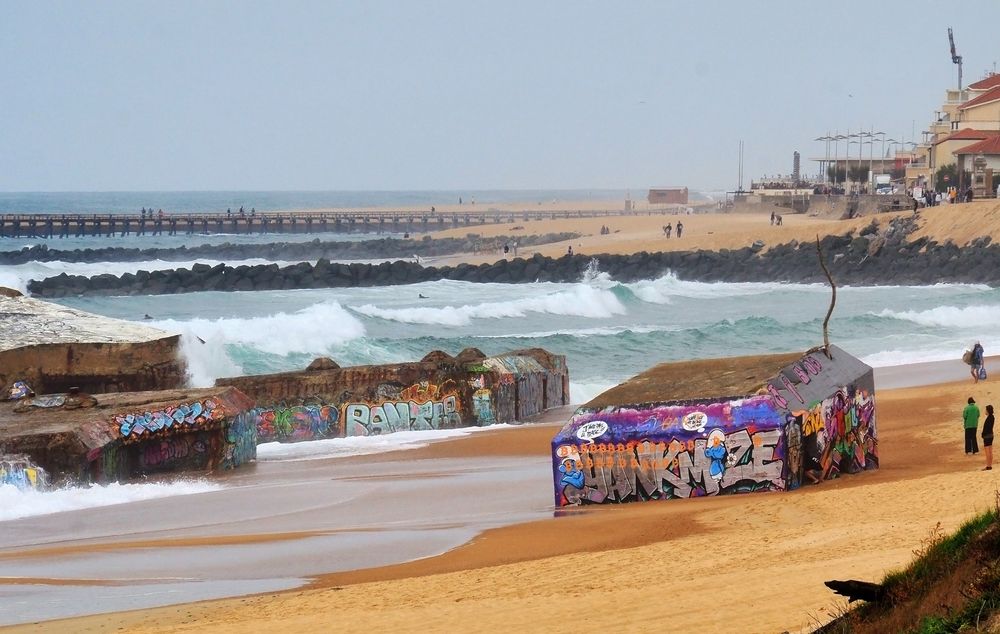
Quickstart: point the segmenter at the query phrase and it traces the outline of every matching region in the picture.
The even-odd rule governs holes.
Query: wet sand
[[[36,530],[52,530],[52,523],[66,523],[65,532],[44,537],[23,528],[0,553],[0,570],[15,564],[23,577],[108,578],[113,573],[156,579],[179,567],[210,584],[224,571],[228,579],[263,583],[296,573],[314,576],[309,589],[49,622],[45,631],[226,632],[258,628],[282,633],[334,629],[346,631],[550,631],[578,622],[584,606],[629,606],[625,609],[586,609],[587,627],[641,632],[653,626],[670,631],[796,631],[826,620],[840,603],[821,583],[832,578],[878,579],[888,570],[904,565],[938,525],[945,531],[992,504],[1000,479],[982,468],[982,456],[964,456],[960,412],[969,394],[985,405],[1000,398],[1000,387],[968,381],[877,391],[881,469],[792,492],[634,504],[553,514],[548,447],[558,423],[490,431],[420,449],[346,460],[318,461],[256,466],[260,473],[235,476],[264,481],[275,494],[247,488],[253,499],[211,500],[215,493],[179,498],[202,515],[199,522],[185,522],[177,502],[157,501],[171,508],[161,516],[149,508],[140,509],[147,529],[126,534],[112,528],[113,517],[81,519],[77,513],[37,519]],[[876,384],[947,380],[965,367],[944,363],[879,371]],[[282,499],[305,482],[316,503],[291,513],[296,502]],[[373,489],[353,506],[332,500],[359,484]],[[35,601],[54,586],[17,586],[3,590],[9,598],[35,587]],[[65,585],[49,599],[67,600]],[[313,531],[287,531],[293,525]],[[164,582],[157,591],[176,588]],[[28,625],[12,631],[35,631]]]

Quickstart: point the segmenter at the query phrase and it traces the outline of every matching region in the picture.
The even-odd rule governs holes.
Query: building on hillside
[[[684,205],[688,204],[688,187],[662,187],[660,188],[650,188],[647,197],[648,203],[652,205],[663,204],[675,204]]]
[[[1000,131],[1000,74],[994,73],[961,89],[947,89],[943,103],[926,130],[922,131],[923,141],[914,148],[917,160],[908,165],[906,171],[906,182],[908,187],[930,184],[937,169],[955,163],[954,146],[941,147],[940,143],[955,133],[968,129],[984,131]]]
[[[835,345],[829,347],[829,356],[821,349],[789,354],[702,360],[661,364],[604,393],[578,409],[551,441],[555,506],[658,500],[765,491],[785,491],[849,474],[879,468],[873,369]]]
[[[963,176],[968,173],[969,182],[962,181],[960,185],[960,191],[964,191],[964,187],[972,186],[975,198],[982,198],[997,197],[997,185],[1000,180],[1000,132],[976,143],[964,147],[954,152],[957,159],[958,175]]]

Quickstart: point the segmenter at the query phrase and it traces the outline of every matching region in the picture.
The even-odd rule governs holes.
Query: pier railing
[[[120,214],[110,213],[66,214],[58,213],[0,214],[0,237],[42,237],[46,238],[92,236],[230,234],[388,232],[425,231],[539,220],[672,214],[677,212],[677,208],[655,208],[644,210],[536,210],[504,211],[497,210],[437,212],[421,211],[340,211],[255,212],[247,214],[207,213]]]

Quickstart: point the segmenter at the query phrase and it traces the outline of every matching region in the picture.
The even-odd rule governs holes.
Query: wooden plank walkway
[[[307,233],[342,233],[359,232],[374,233],[442,230],[452,228],[540,220],[646,215],[660,215],[675,213],[675,209],[656,209],[639,212],[615,210],[544,210],[500,211],[493,210],[448,212],[408,211],[337,211],[259,212],[244,215],[211,213],[173,214],[0,214],[0,237],[22,238],[31,237],[53,238],[57,237],[155,235]]]

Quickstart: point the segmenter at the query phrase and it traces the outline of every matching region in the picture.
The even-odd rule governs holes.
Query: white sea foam
[[[892,318],[909,321],[925,326],[981,330],[985,328],[995,328],[1000,305],[982,305],[961,307],[948,305],[920,311],[897,311],[886,309],[878,313],[877,316]]]
[[[500,302],[485,302],[460,306],[383,308],[370,304],[349,307],[355,312],[371,317],[411,324],[432,324],[450,326],[464,326],[476,319],[491,319],[523,317],[529,313],[533,313],[594,318],[606,318],[627,313],[625,307],[610,291],[585,284],[577,284],[566,290],[539,296],[518,298]]]
[[[358,318],[337,303],[329,300],[292,313],[281,312],[260,317],[176,320],[172,319],[147,321],[143,323],[169,331],[181,333],[181,351],[188,366],[189,384],[194,387],[210,387],[216,378],[242,374],[242,369],[229,355],[225,346],[232,344],[242,345],[270,354],[283,356],[294,353],[318,353],[365,335],[365,328]]]
[[[588,402],[602,393],[618,385],[621,381],[605,381],[599,380],[587,382],[571,381],[569,386],[570,390],[570,403],[577,405],[581,405]]]
[[[222,489],[222,485],[200,480],[176,480],[171,482],[155,483],[115,483],[85,487],[70,487],[46,491],[20,490],[12,485],[0,485],[0,521],[92,508],[108,506],[165,497],[203,493]]]
[[[808,292],[825,291],[825,287],[820,284],[750,283],[706,282],[687,281],[679,279],[672,272],[658,278],[623,284],[641,301],[654,304],[668,304],[675,299],[715,299],[727,297],[741,297],[766,294],[775,292],[800,291]]]
[[[282,443],[274,442],[257,445],[257,461],[280,461],[307,460],[364,455],[424,447],[433,442],[464,436],[478,431],[512,429],[517,425],[498,424],[486,427],[472,427],[443,430],[405,431],[375,436],[364,436],[327,439],[295,443]]]

